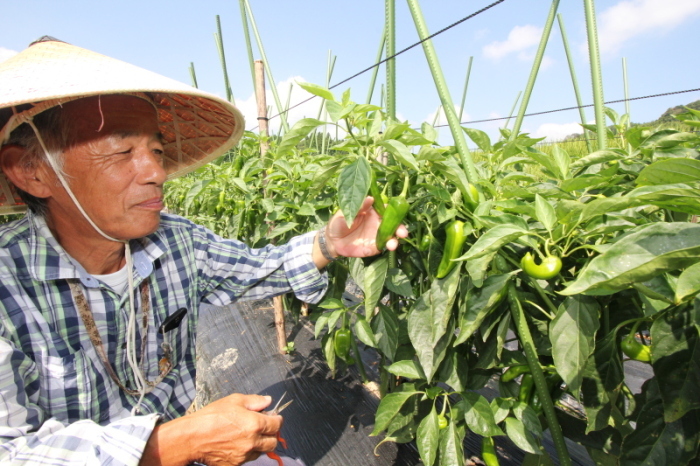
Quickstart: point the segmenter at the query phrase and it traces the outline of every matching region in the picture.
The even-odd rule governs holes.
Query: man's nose
[[[163,155],[154,152],[152,149],[144,148],[141,152],[138,162],[137,169],[139,173],[140,181],[145,184],[150,184],[163,185],[167,176],[163,164]]]

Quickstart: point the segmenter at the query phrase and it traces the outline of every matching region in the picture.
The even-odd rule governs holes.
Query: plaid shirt
[[[158,363],[163,354],[161,345],[165,338],[172,348],[173,370],[143,400],[140,416],[130,416],[130,411],[138,399],[123,392],[109,376],[82,324],[66,279],[78,278],[88,301],[110,362],[120,380],[129,388],[136,386],[126,355],[126,336],[129,307],[128,295],[119,296],[113,290],[90,275],[61,248],[41,217],[29,214],[23,219],[0,227],[0,443],[0,463],[61,464],[137,464],[155,423],[160,419],[170,419],[183,415],[195,396],[195,340],[199,306],[204,303],[220,306],[242,299],[269,297],[293,290],[300,300],[317,303],[325,292],[328,278],[317,270],[311,258],[314,232],[299,236],[282,246],[251,250],[239,241],[222,239],[206,229],[179,217],[163,214],[159,230],[131,243],[134,264],[137,322],[142,322],[138,286],[144,279],[149,281],[151,308],[145,361],[141,362],[147,380],[155,380],[159,372]],[[161,335],[157,330],[168,315],[183,307],[188,311],[178,328]],[[139,326],[137,354],[141,355]]]

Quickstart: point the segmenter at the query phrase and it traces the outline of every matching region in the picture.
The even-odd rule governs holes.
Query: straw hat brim
[[[4,143],[14,129],[35,115],[52,107],[84,97],[112,94],[138,94],[149,99],[157,109],[160,130],[163,136],[165,153],[165,167],[169,179],[183,175],[198,168],[225,153],[238,142],[244,132],[244,120],[240,111],[229,102],[219,97],[130,64],[56,40],[38,41],[22,52],[0,63],[0,111],[4,110],[4,117],[0,117],[0,143]],[[22,212],[25,207],[4,175],[0,174],[0,214]]]

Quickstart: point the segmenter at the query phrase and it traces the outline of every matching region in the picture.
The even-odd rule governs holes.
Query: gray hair
[[[43,163],[49,163],[47,156],[52,157],[63,176],[64,160],[63,153],[69,144],[69,127],[66,119],[61,117],[61,107],[57,105],[35,116],[33,122],[39,132],[48,152],[48,156],[44,151],[36,134],[29,124],[25,123],[13,130],[6,144],[13,144],[25,148],[25,153],[21,161],[25,167],[36,167]],[[16,187],[19,196],[32,212],[38,215],[45,216],[47,212],[47,206],[46,199],[36,197]]]

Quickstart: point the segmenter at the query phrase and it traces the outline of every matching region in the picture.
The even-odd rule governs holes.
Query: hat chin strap
[[[68,183],[58,166],[57,162],[47,149],[38,129],[30,117],[26,122],[32,128],[45,155],[51,167],[65,190],[82,215],[98,234],[111,241],[123,243],[125,246],[125,253],[128,283],[129,301],[130,309],[127,330],[127,360],[132,370],[139,394],[139,398],[137,404],[131,409],[131,414],[136,416],[140,411],[140,407],[147,390],[147,385],[145,377],[138,363],[136,351],[136,316],[134,298],[133,260],[131,254],[130,245],[128,240],[121,240],[111,237],[100,229],[85,211],[80,203],[70,188]]]

